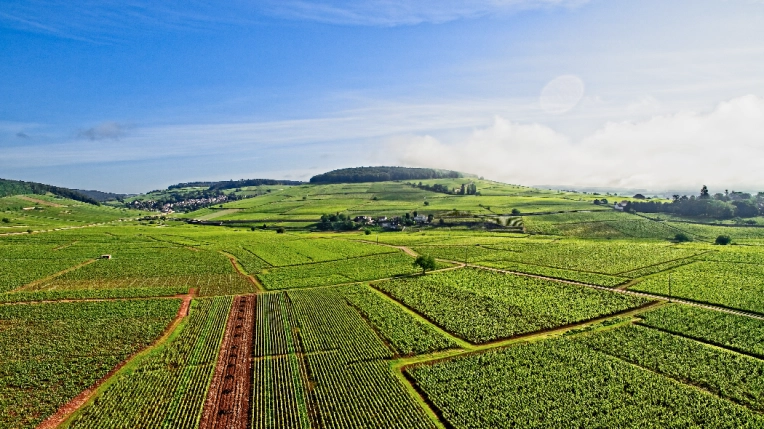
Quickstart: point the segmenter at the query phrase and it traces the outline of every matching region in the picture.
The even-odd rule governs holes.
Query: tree
[[[521,213],[518,209],[514,208],[516,209],[512,209],[511,214],[515,216],[521,215],[519,214]]]
[[[720,235],[715,239],[715,244],[720,245],[727,245],[731,243],[731,237],[726,235]]]
[[[710,198],[709,192],[707,186],[705,185],[703,185],[701,190],[699,198],[703,199],[707,199]]]
[[[276,232],[279,234],[283,234],[285,231],[286,230],[282,227],[279,227]]]
[[[425,206],[429,206],[430,202],[429,204],[429,201],[425,201],[424,204]]]
[[[691,239],[687,234],[683,233],[677,233],[675,236],[674,240],[677,242],[687,242],[691,241]]]
[[[413,263],[413,266],[422,268],[422,274],[425,274],[427,270],[434,270],[436,267],[436,262],[433,256],[419,255]]]
[[[372,232],[368,229],[365,229],[364,232],[365,235],[370,235],[371,233]]]
[[[10,223],[10,219],[6,217],[7,218],[2,218],[2,222],[5,223]]]
[[[429,224],[430,223],[433,221],[434,217],[432,214],[428,214],[427,219]]]

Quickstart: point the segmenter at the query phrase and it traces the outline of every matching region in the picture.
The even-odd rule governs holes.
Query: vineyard
[[[116,365],[151,342],[163,331],[178,312],[179,300],[142,300],[136,301],[92,302],[27,305],[0,305],[0,411],[0,427],[17,428],[34,428],[47,416],[105,375]]]
[[[257,275],[267,289],[271,290],[323,286],[380,279],[414,273],[418,270],[412,266],[413,259],[401,252],[392,253],[330,262],[292,266],[265,270]],[[440,264],[438,268],[446,268],[447,264]]]
[[[751,410],[759,412],[764,411],[764,366],[764,360],[709,346],[693,340],[640,326],[627,326],[588,338],[585,342],[587,346],[593,349],[678,381],[701,387],[720,397],[745,406]]]
[[[384,359],[391,357],[393,353],[379,338],[364,320],[338,293],[317,291],[292,291],[258,296],[255,342],[255,380],[253,406],[253,424],[255,428],[307,427],[324,428],[384,427],[429,428],[433,426],[393,375]]]
[[[758,228],[693,224],[682,218],[642,217],[594,204],[592,194],[535,189],[472,178],[482,195],[460,195],[441,191],[459,189],[462,179],[446,178],[427,181],[245,187],[225,190],[245,198],[189,213],[166,215],[105,206],[98,207],[44,195],[0,197],[0,273],[0,428],[301,428],[372,428],[599,427],[764,428],[764,243]],[[316,223],[323,214],[402,217],[416,212],[435,221],[394,230],[367,224],[346,232],[317,231]],[[732,246],[713,245],[716,235],[729,230]],[[435,257],[435,267],[414,266],[417,255]],[[682,231],[691,242],[674,239]],[[669,303],[669,296],[690,302]]]
[[[219,297],[196,300],[192,303],[187,322],[170,341],[116,375],[116,379],[97,395],[93,402],[81,410],[71,421],[68,428],[118,428],[153,427],[196,428],[199,422],[202,408],[218,354],[232,298]]]
[[[417,253],[431,255],[440,259],[466,262],[485,266],[567,280],[611,287],[625,283],[631,279],[644,276],[694,262],[693,258],[702,254],[702,250],[692,247],[684,247],[665,244],[620,241],[596,242],[586,240],[562,240],[554,242],[546,242],[535,239],[518,239],[501,242],[477,243],[473,245],[445,245],[441,242],[412,247]]]
[[[633,290],[648,292],[661,295],[669,295],[669,279],[671,283],[671,295],[697,301],[721,305],[727,307],[755,312],[764,314],[764,266],[750,263],[733,263],[700,261],[695,263],[677,268],[668,273],[662,273],[648,278],[632,287]]]
[[[474,343],[480,343],[553,328],[627,310],[648,303],[643,298],[612,294],[579,286],[561,284],[551,281],[474,269],[460,269],[431,275],[374,283],[375,287],[411,308],[447,331]]]
[[[704,427],[725,428],[758,427],[764,424],[764,416],[747,408],[636,366],[588,347],[585,343],[565,339],[526,344],[434,364],[410,367],[407,371],[452,426],[458,428],[509,427],[536,427],[559,428],[582,427]]]

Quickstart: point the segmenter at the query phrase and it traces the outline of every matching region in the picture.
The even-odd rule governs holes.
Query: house
[[[421,215],[419,215],[414,217],[414,221],[418,223],[426,223],[428,220],[427,216]]]
[[[629,201],[624,200],[619,203],[615,203],[614,205],[614,209],[617,210],[622,211],[630,204]]]

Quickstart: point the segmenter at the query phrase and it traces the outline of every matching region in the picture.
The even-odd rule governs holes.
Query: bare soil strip
[[[231,310],[214,374],[205,403],[199,429],[248,429],[250,425],[250,399],[252,395],[253,375],[253,339],[255,324],[254,310],[256,297],[252,295],[236,297]]]
[[[188,316],[192,295],[190,294],[184,296],[178,312],[175,318],[167,327],[160,337],[159,337],[150,345],[146,348],[135,353],[120,363],[94,384],[64,405],[58,409],[56,413],[50,416],[36,427],[36,429],[52,429],[56,428],[64,422],[75,412],[81,407],[88,402],[97,391],[99,387],[118,372],[124,366],[138,355],[142,354],[151,349],[164,342],[177,327],[183,318]]]

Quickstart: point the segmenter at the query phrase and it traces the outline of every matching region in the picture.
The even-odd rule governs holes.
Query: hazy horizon
[[[74,4],[36,0],[5,2],[0,8],[0,35],[6,60],[0,66],[3,94],[0,98],[0,177],[120,193],[139,193],[186,181],[267,178],[302,180],[331,169],[367,165],[396,165],[453,169],[483,176],[487,179],[526,185],[546,183],[573,188],[684,189],[764,191],[764,171],[757,165],[764,156],[764,2],[751,0],[655,1],[638,2],[585,0],[367,1],[233,1],[223,6],[202,0],[178,9],[139,0],[123,4],[94,1]]]

